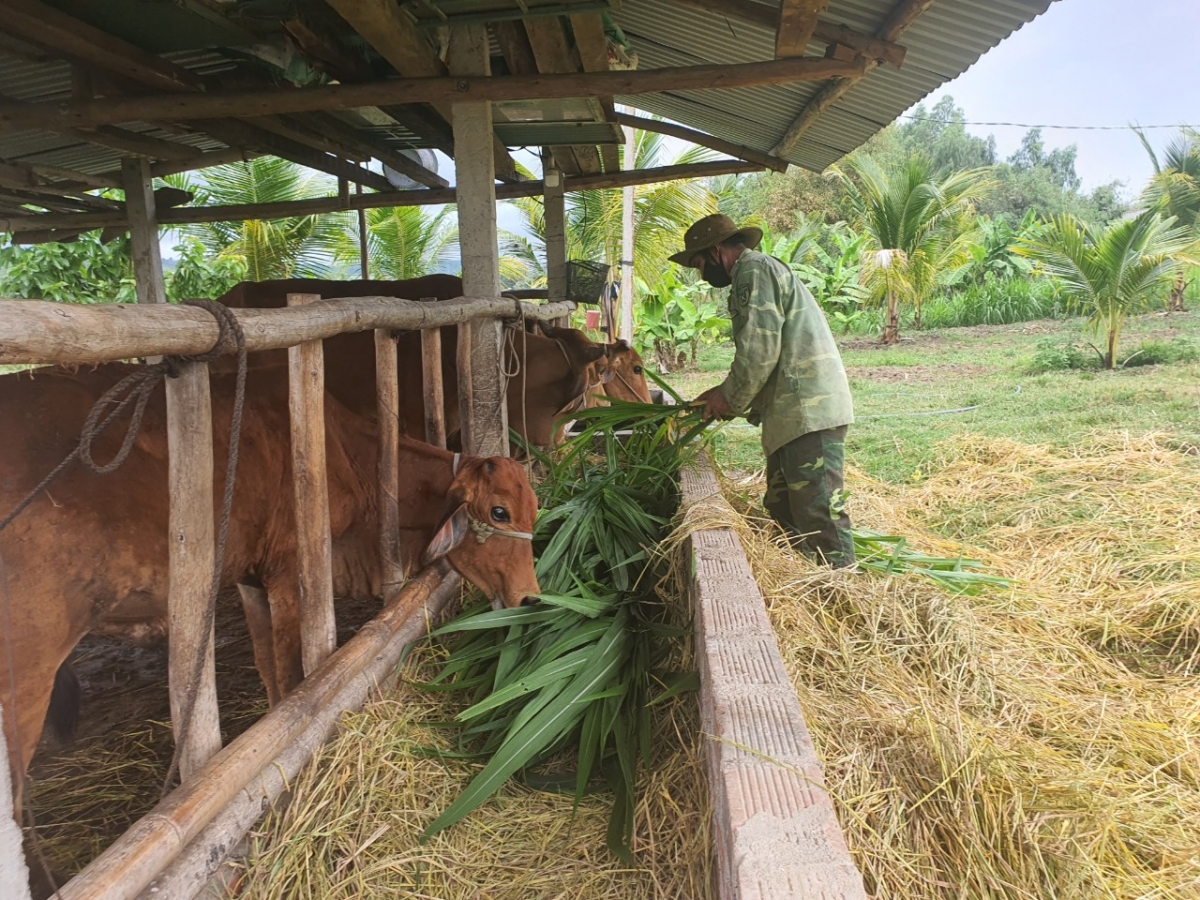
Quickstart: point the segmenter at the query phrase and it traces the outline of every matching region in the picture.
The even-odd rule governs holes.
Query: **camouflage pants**
[[[763,500],[766,510],[787,532],[794,547],[812,558],[835,567],[852,567],[855,560],[849,517],[845,511],[844,471],[844,443],[848,427],[842,427],[809,433],[789,442],[767,458],[767,492]]]

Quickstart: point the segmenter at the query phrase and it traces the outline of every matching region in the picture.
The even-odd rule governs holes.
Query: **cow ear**
[[[589,364],[595,362],[606,355],[606,348],[602,345],[594,345],[596,346],[581,348],[580,355],[584,364]]]
[[[425,566],[443,558],[461,543],[465,537],[469,527],[466,503],[462,503],[445,519],[432,539],[422,556],[421,564]]]
[[[630,351],[630,344],[624,339],[620,339],[611,345],[611,352],[614,354],[624,353]]]
[[[554,336],[552,332],[556,330],[550,326],[543,320],[538,320],[537,323],[540,333],[547,337],[552,337]]]

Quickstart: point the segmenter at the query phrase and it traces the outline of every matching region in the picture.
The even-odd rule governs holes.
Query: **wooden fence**
[[[398,548],[398,369],[393,330],[421,330],[427,441],[446,446],[439,327],[487,319],[553,320],[573,310],[573,303],[528,304],[508,297],[416,302],[382,297],[330,299],[293,294],[284,309],[234,309],[250,352],[288,347],[292,450],[301,581],[304,683],[238,738],[221,748],[212,636],[203,634],[214,560],[212,419],[207,364],[185,363],[178,378],[167,379],[170,514],[169,675],[173,725],[178,740],[182,713],[201,647],[209,648],[181,753],[181,784],[60,891],[63,900],[191,899],[203,890],[213,872],[332,731],[341,712],[358,707],[373,687],[387,680],[404,647],[456,593],[460,578],[444,568],[427,569],[403,585]],[[379,442],[379,518],[385,606],[383,612],[335,652],[328,495],[325,468],[322,338],[375,329]],[[196,355],[208,351],[219,339],[215,319],[205,310],[177,305],[122,305],[72,306],[31,300],[0,300],[0,364],[99,363],[162,355]],[[466,434],[473,420],[500,414],[475,402],[461,410]],[[472,397],[469,357],[459,359],[460,397]],[[492,403],[503,403],[504,392],[495,392]]]

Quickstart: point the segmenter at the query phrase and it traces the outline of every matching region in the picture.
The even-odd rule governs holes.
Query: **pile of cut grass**
[[[607,794],[585,795],[575,809],[573,795],[535,791],[510,781],[497,796],[454,826],[421,843],[422,832],[460,795],[479,765],[457,757],[454,733],[430,726],[451,720],[463,705],[459,697],[419,689],[414,683],[431,679],[442,662],[433,648],[422,648],[404,666],[404,684],[343,720],[341,733],[291,786],[292,803],[284,812],[272,814],[255,834],[237,895],[248,900],[335,900],[339,898],[406,897],[446,900],[528,900],[566,898],[594,900],[701,900],[710,896],[709,813],[701,766],[698,714],[693,698],[679,698],[654,710],[653,735],[658,754],[654,768],[644,774],[634,816],[634,866],[620,862],[604,848],[613,803]]]
[[[1012,589],[953,594],[928,579],[819,570],[784,547],[774,526],[755,512],[761,479],[727,485],[729,523],[740,531],[779,637],[783,658],[800,696],[848,842],[876,900],[975,898],[1153,898],[1179,900],[1200,896],[1200,683],[1197,673],[1200,620],[1200,460],[1152,435],[1138,438],[1098,437],[1070,452],[969,436],[942,446],[939,464],[921,484],[888,485],[853,472],[851,510],[857,525],[908,537],[921,551],[939,556],[968,555],[1012,582]]]

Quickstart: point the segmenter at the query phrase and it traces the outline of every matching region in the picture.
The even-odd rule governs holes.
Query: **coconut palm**
[[[1016,252],[1037,262],[1046,273],[1055,278],[1069,303],[1090,315],[1088,324],[1094,333],[1105,332],[1106,349],[1102,357],[1105,369],[1115,368],[1120,331],[1126,316],[1144,309],[1157,296],[1168,289],[1176,277],[1180,265],[1176,257],[1191,241],[1191,231],[1185,227],[1177,227],[1174,217],[1165,219],[1151,211],[1133,219],[1120,221],[1101,231],[1095,230],[1071,215],[1056,217],[1033,231],[1014,246]]]
[[[921,157],[912,158],[896,172],[889,175],[870,157],[862,154],[850,162],[851,173],[838,170],[858,226],[868,237],[868,245],[863,254],[863,279],[870,289],[872,301],[886,303],[886,319],[881,339],[884,344],[898,341],[900,305],[903,301],[913,304],[915,327],[920,327],[922,303],[934,289],[939,278],[964,264],[968,258],[969,238],[974,218],[973,204],[994,186],[987,169],[962,170],[939,179],[934,176],[931,165]]]
[[[183,226],[180,231],[199,239],[213,256],[245,258],[247,278],[256,281],[280,278],[328,275],[340,239],[348,223],[346,214],[326,214],[277,219],[206,223]],[[170,184],[193,192],[198,202],[207,205],[251,204],[298,200],[318,194],[331,194],[335,188],[326,176],[277,157],[261,157],[248,161],[210,168],[200,173],[189,173],[164,179]]]
[[[402,206],[365,210],[369,272],[373,278],[400,280],[419,277],[459,263],[458,227],[454,210],[448,206],[432,213],[419,206]],[[352,228],[343,231],[334,256],[338,262],[356,269],[360,263],[360,237],[356,221]]]
[[[680,248],[684,231],[696,220],[716,210],[716,200],[706,182],[680,180],[636,187],[634,217],[634,277],[647,284],[653,284],[669,266],[668,256]],[[567,258],[584,259],[619,266],[622,228],[622,190],[612,189],[569,193],[566,198]],[[502,275],[506,269],[522,285],[544,284],[544,211],[540,197],[514,201],[524,216],[528,235],[503,235]],[[655,133],[638,131],[635,135],[635,168],[695,163],[713,158],[712,151],[694,146],[667,160],[665,138]]]
[[[1134,129],[1150,157],[1155,173],[1143,191],[1140,200],[1143,207],[1175,218],[1180,226],[1189,229],[1194,236],[1200,236],[1200,132],[1190,129],[1183,130],[1166,148],[1161,163],[1141,129]],[[1174,311],[1184,311],[1185,272],[1181,266],[1171,289],[1167,309]]]

